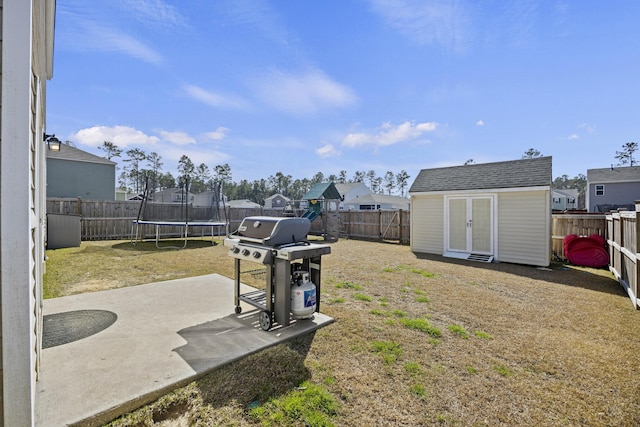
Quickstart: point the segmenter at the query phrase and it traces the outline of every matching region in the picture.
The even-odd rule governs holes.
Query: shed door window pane
[[[472,201],[472,252],[491,252],[491,199],[487,198],[474,198]]]
[[[449,206],[449,246],[451,250],[458,251],[467,251],[467,199],[451,199]]]

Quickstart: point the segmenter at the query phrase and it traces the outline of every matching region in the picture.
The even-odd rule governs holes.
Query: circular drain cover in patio
[[[111,326],[117,319],[117,315],[113,312],[102,310],[80,310],[53,314],[44,316],[43,321],[43,340],[42,344],[43,348],[49,348],[73,342],[93,335]]]

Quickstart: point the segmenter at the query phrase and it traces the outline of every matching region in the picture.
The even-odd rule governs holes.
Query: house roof
[[[276,193],[266,198],[265,201],[268,200],[272,200],[277,198],[281,198],[285,200],[286,201],[290,201],[290,199],[282,194]]]
[[[626,167],[618,167],[598,169],[591,169],[587,170],[587,180],[590,184],[599,183],[630,182],[640,182],[640,167],[636,166],[630,166]]]
[[[313,185],[303,198],[303,200],[311,200],[323,198],[330,200],[341,200],[342,198],[340,194],[336,188],[334,182],[325,182],[323,183],[318,183]]]
[[[409,193],[447,191],[529,187],[542,186],[550,186],[552,179],[552,156],[546,156],[537,158],[498,162],[428,169],[422,169],[410,188]]]
[[[251,201],[247,199],[243,199],[245,200],[232,200],[227,202],[226,205],[233,208],[260,208],[261,206],[257,203]]]
[[[157,196],[172,195],[170,194],[180,193],[184,191],[183,189],[175,187],[171,188],[170,188],[153,193],[153,195]],[[194,194],[190,191],[189,192],[190,194]]]
[[[572,189],[554,189],[553,191],[554,195],[557,194],[562,195],[568,197],[575,197],[577,198],[579,194],[579,190],[574,188],[570,188]]]
[[[339,193],[344,194],[348,193],[348,192],[357,187],[362,186],[363,186],[368,189],[368,188],[364,182],[354,182],[350,183],[341,183],[335,184],[335,186]]]
[[[87,152],[66,144],[61,144],[61,147],[59,151],[46,150],[46,155],[47,159],[54,159],[74,161],[96,163],[112,165],[116,165],[116,162],[107,159]]]
[[[366,194],[359,197],[350,199],[343,202],[344,205],[358,204],[362,205],[363,204],[409,204],[410,200],[404,197],[398,196],[380,194],[370,193],[371,194]]]

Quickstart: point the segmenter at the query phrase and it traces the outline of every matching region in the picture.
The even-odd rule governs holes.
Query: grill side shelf
[[[312,244],[305,246],[294,246],[278,249],[276,257],[281,259],[288,260],[295,260],[303,258],[312,258],[317,257],[331,253],[331,248],[329,245],[317,244]]]

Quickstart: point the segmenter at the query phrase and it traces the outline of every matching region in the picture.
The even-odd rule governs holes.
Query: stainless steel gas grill
[[[235,266],[234,278],[235,282],[234,300],[236,313],[241,313],[241,301],[249,304],[261,310],[259,314],[260,327],[265,331],[271,329],[274,322],[284,327],[288,326],[292,318],[299,319],[312,317],[314,312],[320,311],[321,268],[321,256],[331,253],[331,246],[324,244],[318,244],[307,241],[307,235],[310,229],[310,221],[304,218],[254,216],[244,218],[237,231],[226,238],[224,244],[229,247],[228,255],[234,258]],[[245,261],[263,264],[265,268],[265,289],[240,294],[241,263]]]

